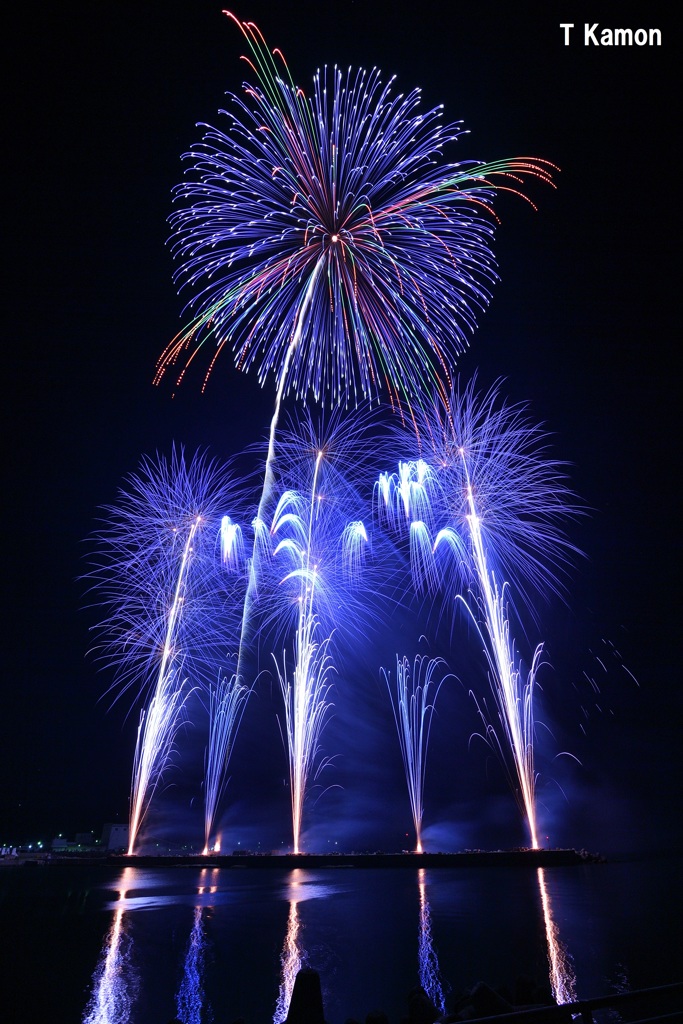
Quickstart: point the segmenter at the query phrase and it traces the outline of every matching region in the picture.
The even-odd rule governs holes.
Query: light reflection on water
[[[303,966],[309,966],[307,952],[303,944],[302,927],[298,906],[302,902],[313,899],[323,899],[342,892],[342,887],[328,884],[320,884],[304,870],[296,868],[291,872],[282,896],[289,901],[289,911],[285,939],[280,959],[281,967],[280,986],[272,1024],[281,1024],[286,1019],[297,973]]]
[[[185,1024],[208,1024],[214,1019],[211,1006],[205,994],[205,980],[210,944],[206,934],[205,917],[215,907],[219,884],[219,870],[203,868],[200,873],[200,884],[197,889],[197,897],[195,902],[193,923],[184,958],[182,979],[176,998],[176,1010],[178,1018]]]
[[[125,897],[119,901],[112,901],[107,904],[107,909],[129,912],[151,910],[159,910],[167,907],[190,906],[213,907],[223,904],[228,904],[235,901],[234,894],[218,893],[214,898],[207,894],[198,895],[188,894],[177,894],[149,895]]]
[[[297,902],[293,899],[290,903],[286,935],[281,957],[281,977],[278,998],[273,1019],[274,1024],[281,1024],[286,1019],[296,976],[301,967],[305,965],[306,955],[300,943],[300,923]]]
[[[524,975],[551,989],[558,1003],[609,993],[617,964],[628,985],[663,984],[676,978],[664,975],[631,982],[628,955],[613,942],[628,935],[604,910],[624,896],[624,880],[612,871],[610,885],[604,886],[610,869],[599,865],[583,869],[498,872],[494,870],[345,871],[296,869],[288,872],[219,869],[150,871],[128,867],[108,887],[117,897],[104,902],[110,916],[81,1024],[135,1024],[176,1015],[185,1024],[208,1024],[241,1016],[252,1022],[270,1017],[275,1024],[285,1021],[296,972],[305,964],[321,972],[327,1020],[363,1015],[378,1005],[393,1019],[405,1014],[405,994],[419,982],[440,1011],[447,1010],[450,992],[460,993],[482,980],[496,988]]]
[[[119,883],[119,905],[115,905],[113,921],[105,940],[100,960],[93,977],[93,990],[83,1020],[83,1024],[124,1024],[130,1020],[131,1009],[136,997],[139,981],[132,959],[132,942],[127,927],[123,905],[128,887],[134,883],[136,873],[134,868],[125,868]]]
[[[142,888],[134,868],[125,868],[118,886],[118,899],[107,905],[114,915],[93,980],[93,992],[82,1024],[128,1024],[139,981],[132,962],[132,939],[128,933],[126,915],[136,911],[191,904],[194,908],[193,922],[184,958],[182,980],[176,998],[177,1016],[185,1024],[199,1024],[214,1019],[204,991],[208,943],[204,921],[204,910],[234,902],[237,894],[219,890],[220,870],[202,868],[196,893],[128,896],[130,890]],[[286,1019],[297,972],[309,962],[303,941],[299,904],[308,900],[328,898],[343,891],[340,885],[322,884],[303,869],[293,869],[278,896],[289,903],[287,926],[280,959],[280,983],[272,1024],[281,1024]],[[427,872],[421,867],[417,873],[419,905],[417,956],[419,982],[440,1013],[446,1010],[444,990],[438,959],[432,936],[431,910],[427,892]],[[559,936],[559,931],[552,914],[551,899],[543,868],[538,868],[537,875],[546,937],[551,990],[557,1003],[570,1002],[576,998],[576,987],[571,960]],[[152,883],[166,880],[152,877]]]
[[[313,899],[329,898],[344,891],[344,887],[339,884],[331,884],[320,880],[315,873],[300,868],[294,868],[289,874],[287,882],[281,891],[281,898],[298,903]]]
[[[559,935],[559,929],[553,917],[551,899],[548,886],[543,868],[537,868],[537,874],[542,905],[548,952],[551,990],[555,1001],[559,1004],[572,1002],[576,1000],[576,982],[572,961]]]
[[[427,873],[422,867],[418,871],[418,881],[420,905],[418,943],[418,958],[420,983],[435,1006],[441,1013],[445,1012],[445,1000],[437,954],[432,941],[431,912],[427,894]]]
[[[206,1006],[206,1014],[202,1016],[205,1005],[204,978],[206,967],[207,948],[208,944],[203,921],[203,908],[199,906],[195,908],[193,925],[188,944],[184,962],[182,982],[176,998],[177,1016],[185,1024],[202,1024],[202,1020],[210,1019],[210,1007]]]
[[[83,1018],[83,1024],[127,1024],[134,1019],[133,1010],[139,986],[139,976],[133,961],[133,941],[129,932],[130,916],[135,912],[193,905],[194,910],[192,926],[184,955],[182,977],[175,1001],[178,1019],[185,1024],[207,1024],[215,1019],[205,992],[205,981],[210,943],[206,933],[205,915],[208,910],[238,902],[242,898],[240,892],[221,890],[219,868],[202,868],[196,893],[149,893],[147,887],[169,887],[166,872],[146,872],[126,867],[116,888],[118,898],[105,904],[113,913],[113,922],[105,938],[99,963],[93,976],[93,991]],[[274,1024],[279,1024],[286,1019],[296,974],[308,960],[302,944],[298,903],[314,899],[323,899],[344,891],[341,885],[322,884],[308,872],[298,868],[291,871],[285,885],[275,897],[289,901],[287,928],[280,960],[281,970],[280,986],[273,1019]]]

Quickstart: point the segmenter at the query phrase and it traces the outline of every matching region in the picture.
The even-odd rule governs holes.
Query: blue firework
[[[215,348],[206,377],[224,346],[232,347],[239,368],[257,368],[261,384],[272,372],[280,394],[312,395],[334,406],[380,395],[415,397],[430,379],[448,374],[487,302],[497,273],[491,248],[494,226],[492,199],[500,187],[516,189],[521,177],[532,175],[550,181],[550,164],[524,158],[486,164],[445,162],[444,152],[464,131],[459,124],[443,124],[441,107],[423,112],[419,90],[396,95],[393,80],[384,83],[378,71],[325,69],[316,73],[310,96],[294,85],[285,64],[276,65],[254,25],[239,24],[252,49],[256,84],[245,84],[245,98],[229,95],[224,128],[207,127],[202,141],[187,154],[188,178],[176,191],[177,209],[171,217],[178,281],[192,293],[193,320],[168,347],[159,360],[158,377],[175,362],[184,370],[206,341]]]
[[[172,761],[177,733],[185,718],[187,702],[193,692],[209,689],[210,681],[230,657],[236,641],[244,579],[229,566],[231,558],[223,542],[225,512],[235,501],[234,485],[227,470],[200,453],[188,461],[181,449],[174,448],[170,458],[143,459],[139,472],[130,476],[115,506],[105,509],[105,520],[96,536],[89,578],[96,600],[106,609],[98,628],[101,641],[95,653],[116,670],[115,680],[123,691],[133,686],[144,705],[139,723],[132,775],[129,829],[129,853],[134,852],[138,836],[155,792]],[[212,763],[208,767],[207,833],[212,824],[233,737],[247,692],[234,681],[222,684],[221,711],[219,740],[212,723]]]
[[[214,682],[217,667],[226,663],[228,651],[235,649],[244,581],[230,566],[226,553],[221,551],[221,518],[241,502],[237,484],[229,470],[200,452],[189,459],[181,448],[173,448],[170,457],[142,458],[139,470],[128,477],[114,504],[103,509],[102,521],[94,537],[87,580],[94,603],[104,611],[95,631],[99,639],[92,653],[116,672],[114,685],[121,693],[132,687],[135,700],[143,701],[155,683],[163,655],[170,642],[174,662],[182,662],[184,674],[207,688]]]
[[[397,439],[408,459],[398,464],[398,473],[381,475],[376,492],[381,510],[396,524],[404,519],[410,523],[411,557],[420,583],[435,583],[439,574],[431,556],[435,537],[440,530],[449,530],[452,567],[465,586],[471,573],[471,499],[476,503],[477,514],[490,565],[500,579],[509,581],[531,611],[534,593],[562,592],[567,569],[579,552],[563,531],[566,523],[583,512],[567,481],[566,466],[550,454],[548,434],[530,420],[526,406],[504,401],[498,384],[483,392],[478,392],[476,376],[468,385],[456,381],[449,394],[435,394],[414,414],[413,429],[397,428]]]

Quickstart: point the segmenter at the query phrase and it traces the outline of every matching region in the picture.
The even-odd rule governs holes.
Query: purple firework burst
[[[225,130],[208,126],[202,141],[188,153],[188,180],[176,188],[177,209],[171,217],[174,255],[180,263],[176,279],[193,292],[194,321],[173,340],[159,359],[157,379],[174,363],[182,367],[178,380],[204,343],[211,340],[215,347],[206,378],[224,346],[231,345],[239,368],[257,367],[261,384],[272,371],[280,393],[309,394],[334,406],[387,392],[392,399],[419,394],[430,379],[446,376],[475,326],[477,313],[487,305],[497,274],[491,248],[494,225],[491,202],[500,188],[516,190],[521,177],[531,175],[550,181],[551,164],[524,158],[489,163],[445,163],[442,152],[464,132],[459,124],[444,125],[441,106],[423,113],[417,88],[406,95],[393,92],[393,79],[384,84],[378,71],[326,69],[316,74],[310,97],[294,84],[284,62],[277,66],[255,26],[238,22],[252,49],[257,85],[245,85],[245,99],[229,94]]]

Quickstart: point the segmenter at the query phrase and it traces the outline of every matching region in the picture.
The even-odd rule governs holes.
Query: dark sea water
[[[177,1014],[185,1024],[228,1024],[242,1015],[249,1024],[284,1020],[290,982],[301,963],[315,968],[321,975],[327,1022],[335,1024],[381,1007],[397,1023],[406,1012],[406,992],[421,982],[445,1008],[479,981],[513,992],[519,978],[529,978],[545,993],[586,998],[681,980],[681,859],[658,859],[547,869],[541,873],[531,868],[261,870],[247,867],[230,869],[170,868],[120,869],[58,865],[0,868],[0,916],[4,988],[2,1020],[92,1024],[165,1024]]]

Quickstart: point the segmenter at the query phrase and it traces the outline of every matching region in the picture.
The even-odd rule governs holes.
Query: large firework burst
[[[376,71],[326,69],[316,74],[310,97],[294,84],[284,62],[278,67],[255,26],[238,22],[252,49],[256,84],[246,84],[244,100],[229,94],[225,130],[207,126],[203,140],[188,153],[188,180],[176,188],[173,251],[180,264],[176,278],[193,292],[194,321],[169,344],[159,361],[158,376],[177,361],[184,369],[207,340],[216,346],[206,377],[223,347],[231,345],[239,368],[257,367],[261,383],[271,371],[276,377],[279,396],[290,391],[338,406],[387,391],[392,399],[401,394],[413,399],[435,375],[447,377],[488,299],[497,274],[491,248],[493,232],[492,199],[500,188],[516,188],[521,177],[531,175],[550,181],[551,164],[524,158],[485,164],[444,162],[444,150],[464,132],[459,124],[443,124],[441,107],[422,112],[419,89],[400,95]]]

